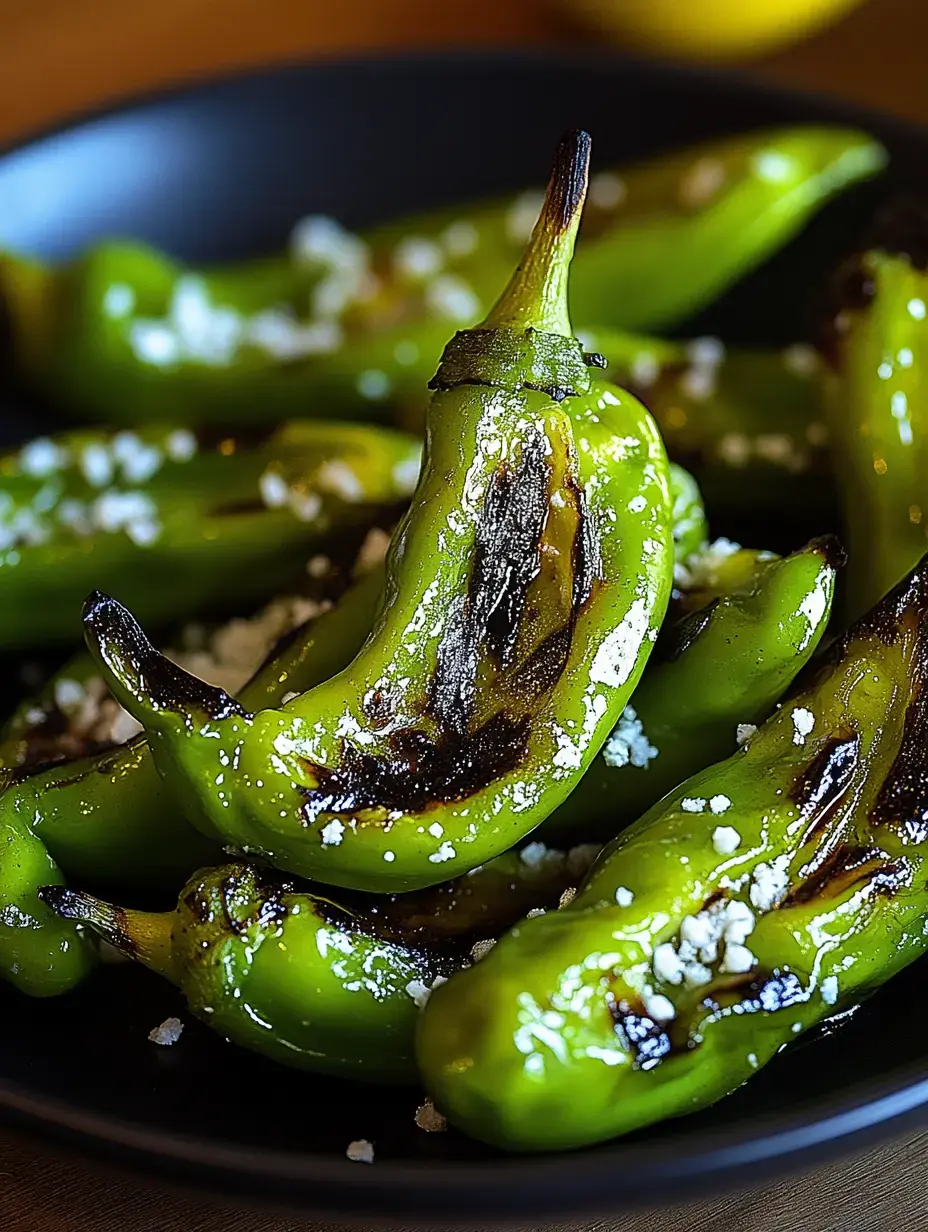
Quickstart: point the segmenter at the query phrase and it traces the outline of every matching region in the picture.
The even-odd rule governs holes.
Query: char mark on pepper
[[[145,698],[146,704],[157,709],[201,714],[216,721],[246,714],[239,703],[223,690],[209,685],[181,669],[157,651],[127,609],[110,597],[95,590],[85,602],[83,619],[85,634],[91,646],[113,673],[133,695]]]
[[[913,699],[906,710],[901,741],[895,758],[882,784],[870,814],[870,819],[875,827],[885,827],[895,832],[906,843],[923,843],[928,837],[928,727],[928,690],[920,683]]]
[[[514,718],[500,711],[472,733],[446,735],[435,741],[424,732],[409,727],[386,737],[386,755],[368,754],[347,741],[342,741],[338,768],[308,765],[318,786],[302,790],[305,800],[302,812],[304,825],[313,824],[322,813],[353,814],[370,809],[383,809],[389,812],[420,813],[432,806],[463,800],[517,767],[527,754],[529,717]]]
[[[841,898],[853,889],[871,886],[884,895],[891,895],[907,881],[909,867],[901,860],[892,861],[878,848],[841,843],[830,852],[820,864],[794,886],[780,905],[781,910],[806,904],[816,899]]]
[[[789,793],[790,797],[799,807],[801,815],[811,823],[806,840],[824,830],[840,805],[851,783],[860,761],[860,738],[858,733],[845,730],[831,737],[824,746],[794,780]]]

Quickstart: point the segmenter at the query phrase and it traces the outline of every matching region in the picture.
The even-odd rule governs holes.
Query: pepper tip
[[[545,222],[556,233],[564,233],[570,229],[583,207],[587,190],[591,145],[591,136],[584,130],[569,130],[562,135],[557,150],[545,203]]]

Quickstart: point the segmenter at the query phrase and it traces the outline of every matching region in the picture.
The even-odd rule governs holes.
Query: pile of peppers
[[[817,331],[784,350],[729,350],[716,338],[681,339],[687,319],[787,244],[828,200],[883,170],[886,152],[864,133],[806,127],[737,136],[591,177],[588,135],[563,136],[546,193],[444,210],[353,236],[330,219],[303,219],[286,254],[221,269],[194,270],[140,244],[104,242],[58,267],[0,249],[0,306],[9,330],[11,380],[78,423],[0,456],[0,651],[57,656],[39,693],[24,697],[0,733],[0,978],[28,996],[53,997],[120,971],[98,969],[114,949],[165,977],[214,1032],[285,1065],[372,1082],[418,1083],[452,1126],[508,1151],[575,1149],[708,1105],[738,1087],[806,1031],[847,1012],[928,948],[923,858],[928,850],[928,468],[928,383],[928,225],[878,226],[836,272]],[[240,689],[201,679],[170,654],[182,623],[242,618],[279,593],[312,599],[314,615],[292,624]],[[798,502],[812,537],[783,553],[718,537],[745,515],[766,526]],[[121,725],[74,732],[79,699],[104,696]],[[390,540],[385,559],[350,567],[370,531]]]

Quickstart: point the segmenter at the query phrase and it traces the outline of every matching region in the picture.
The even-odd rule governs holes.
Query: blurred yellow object
[[[709,60],[731,58],[763,52],[815,31],[860,4],[863,0],[561,0],[571,11],[640,48],[686,58]]]

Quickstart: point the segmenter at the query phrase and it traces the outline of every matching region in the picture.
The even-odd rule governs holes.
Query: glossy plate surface
[[[543,182],[558,134],[568,125],[592,132],[596,167],[734,129],[810,120],[862,124],[887,142],[894,156],[891,176],[827,210],[792,247],[690,327],[738,341],[793,341],[812,289],[889,189],[919,187],[928,167],[928,135],[827,100],[776,93],[742,80],[596,55],[484,53],[284,68],[139,103],[38,140],[0,158],[0,243],[59,257],[106,233],[136,235],[194,260],[236,257],[280,245],[297,216],[326,211],[353,227],[415,209]],[[809,1166],[821,1152],[842,1150],[864,1137],[899,1132],[905,1119],[928,1119],[928,1075],[921,1005],[923,963],[872,1000],[838,1034],[797,1048],[712,1111],[571,1156],[507,1159],[453,1133],[427,1136],[413,1125],[417,1091],[387,1093],[288,1072],[222,1043],[184,1013],[170,989],[136,969],[103,970],[78,993],[53,1003],[31,1002],[0,987],[0,1112],[103,1153],[210,1188],[314,1211],[464,1219],[592,1213],[686,1196],[702,1185],[744,1186],[763,1169]],[[32,407],[0,407],[0,433],[7,440],[46,423]],[[149,1029],[176,1011],[189,1022],[178,1046],[159,1049],[146,1041]],[[346,1161],[346,1143],[361,1136],[376,1141],[377,1162],[372,1168]]]

